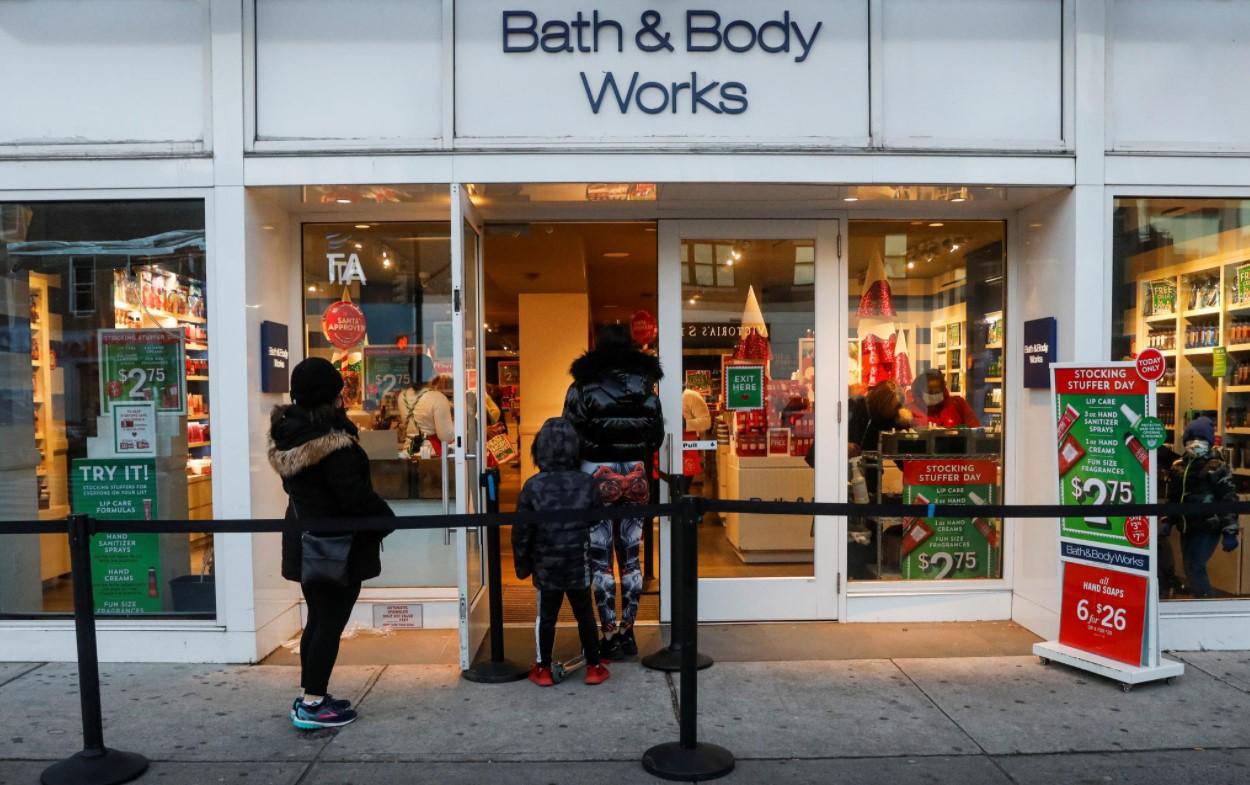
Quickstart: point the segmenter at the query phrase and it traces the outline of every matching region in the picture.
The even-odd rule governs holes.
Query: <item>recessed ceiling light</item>
[[[910,269],[914,269],[915,265],[915,261],[908,261],[907,264],[907,268]]]
[[[690,305],[695,305],[697,300],[693,297],[691,297],[688,301],[689,306]]]
[[[939,222],[931,222],[927,225],[932,228],[936,228],[943,227],[945,223]]]
[[[957,203],[961,202],[965,202],[965,197],[961,196],[955,196],[949,201]]]
[[[353,200],[346,198],[339,198],[335,200],[339,204],[350,204]]]
[[[306,288],[310,292],[315,292],[317,289],[315,285],[311,285]]]
[[[357,242],[353,246],[357,249],[362,249],[363,247],[362,243]]]
[[[389,270],[392,265],[390,258],[383,257],[383,267]]]
[[[648,226],[644,228],[644,231],[653,233],[657,231],[656,227],[652,226]]]
[[[859,198],[855,196],[847,196],[842,199],[845,202],[855,202],[859,201]]]
[[[271,224],[266,224],[261,227],[265,230],[270,231],[275,230],[275,226]]]
[[[626,258],[630,256],[629,252],[620,251],[604,252],[603,255],[604,258]]]
[[[360,229],[367,229],[371,228],[370,224],[357,224],[356,223],[355,228]]]

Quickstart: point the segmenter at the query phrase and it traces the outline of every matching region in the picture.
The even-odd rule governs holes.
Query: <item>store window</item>
[[[8,520],[47,520],[53,532],[69,513],[138,521],[134,534],[97,534],[91,547],[96,610],[99,615],[211,617],[215,614],[213,534],[145,534],[142,520],[212,518],[212,454],[210,429],[209,298],[203,204],[200,200],[0,203],[0,263],[4,287],[0,294],[0,359],[3,363],[5,437],[0,443],[0,516]],[[5,537],[0,554],[0,615],[21,617],[72,612],[69,551],[63,533]]]
[[[1229,199],[1116,198],[1113,223],[1112,359],[1129,359],[1148,346],[1161,350],[1168,368],[1157,388],[1157,411],[1168,430],[1168,442],[1156,453],[1160,498],[1193,498],[1193,478],[1202,477],[1197,494],[1250,493],[1250,201]],[[1250,558],[1241,538],[1225,540],[1222,530],[1236,526],[1238,521],[1220,519],[1178,522],[1160,536],[1159,581],[1163,599],[1201,599],[1250,595]],[[1185,426],[1204,416],[1212,425],[1217,443],[1215,456],[1199,456],[1185,450]]]
[[[847,452],[851,502],[961,503],[988,504],[1001,502],[1003,482],[1002,445],[1005,368],[1004,300],[1005,230],[1002,222],[902,221],[851,221],[850,228]],[[849,579],[928,581],[1001,578],[1003,527],[999,519],[896,519],[852,516],[848,522],[847,562]]]
[[[808,460],[814,440],[815,362],[815,240],[727,239],[683,241],[683,439],[701,442],[700,449],[683,452],[683,474],[694,478],[694,492],[718,499],[814,499],[814,471]],[[813,576],[814,538],[812,518],[727,513],[700,526],[700,576],[705,577]]]
[[[306,356],[321,356],[338,366],[346,381],[343,397],[350,418],[360,429],[360,443],[369,456],[373,485],[398,515],[439,514],[454,507],[454,462],[445,446],[454,442],[453,385],[454,359],[450,233],[446,222],[356,222],[304,224],[303,237]],[[387,538],[382,575],[367,584],[376,587],[446,586],[456,584],[456,565],[450,536],[445,531],[401,531]]]

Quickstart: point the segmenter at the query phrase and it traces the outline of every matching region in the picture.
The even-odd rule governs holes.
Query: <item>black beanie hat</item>
[[[332,404],[344,387],[342,376],[334,366],[324,358],[312,357],[304,360],[297,364],[291,373],[291,396],[294,402],[304,408],[311,409],[320,406]]]

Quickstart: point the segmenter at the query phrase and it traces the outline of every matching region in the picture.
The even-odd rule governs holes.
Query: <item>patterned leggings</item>
[[[592,585],[602,629],[606,633],[613,633],[618,627],[616,604],[617,584],[613,568],[614,554],[620,573],[620,585],[622,604],[619,626],[623,629],[632,628],[636,619],[643,583],[639,556],[644,523],[643,518],[628,518],[615,521],[598,521],[590,530],[589,560],[592,573]],[[622,474],[627,473],[634,463],[606,464]],[[583,464],[583,471],[593,474],[600,464]]]

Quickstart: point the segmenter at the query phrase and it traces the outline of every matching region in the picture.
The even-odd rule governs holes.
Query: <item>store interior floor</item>
[[[1040,638],[1012,621],[985,622],[919,623],[838,623],[834,622],[701,624],[699,630],[699,648],[719,661],[781,661],[1012,656],[1028,655]],[[342,642],[338,665],[455,664],[458,657],[458,630],[414,630],[410,631],[362,632]],[[505,631],[505,652],[511,659],[526,663],[533,655],[533,622],[528,625],[509,625]],[[666,629],[655,623],[642,625],[636,631],[641,652],[648,653],[660,647],[667,634]],[[563,623],[557,633],[556,658],[569,658],[577,652],[576,629]],[[284,646],[265,659],[263,664],[298,665],[298,655]]]

